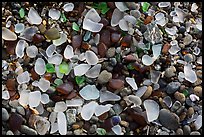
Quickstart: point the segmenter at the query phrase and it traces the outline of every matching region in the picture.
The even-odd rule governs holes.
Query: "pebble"
[[[179,32],[183,34],[186,30],[187,29],[183,26],[182,25],[179,29]]]
[[[62,94],[66,94],[65,95],[70,93],[73,89],[73,84],[70,82],[66,82],[68,83],[64,83],[60,85],[55,89]]]
[[[50,40],[55,40],[60,38],[60,34],[58,29],[53,27],[53,28],[48,29],[45,33],[45,37]]]
[[[37,131],[33,130],[35,129],[29,128],[29,127],[25,125],[21,125],[21,130],[20,131],[25,134],[28,135],[37,135]]]
[[[185,125],[183,128],[184,135],[190,135],[191,131],[191,129],[189,125]]]
[[[25,115],[25,111],[23,107],[19,106],[16,108],[16,109],[19,114],[24,115]]]
[[[193,107],[189,107],[187,111],[187,116],[191,117],[194,113],[194,108]]]
[[[14,135],[14,133],[10,130],[9,129],[6,133],[6,135]],[[2,135],[3,135],[3,134],[2,133]]]
[[[186,99],[184,94],[177,91],[177,92],[174,93],[174,95],[175,99],[176,99],[182,103],[184,103]]]
[[[120,123],[120,125],[124,126],[125,127],[129,127],[129,123],[125,121],[122,120]]]
[[[103,70],[99,75],[97,79],[98,83],[101,84],[105,84],[106,83],[112,78],[112,74],[106,70]]]
[[[4,108],[2,108],[2,119],[3,121],[7,121],[9,119],[9,115],[7,110]]]
[[[109,47],[111,43],[111,35],[109,30],[105,29],[106,30],[102,30],[100,33],[100,42],[104,43],[105,45]]]
[[[107,47],[104,43],[100,42],[97,47],[98,47],[98,52],[101,58],[105,57],[106,56],[107,48]]]
[[[165,70],[165,76],[168,78],[175,76],[176,68],[173,66],[170,67]]]
[[[14,132],[15,131],[19,130],[20,129],[23,122],[23,119],[21,115],[14,113],[12,113],[9,119],[9,124],[10,130]]]
[[[110,81],[109,79],[109,84],[108,84],[111,88],[116,89],[122,89],[120,88],[124,87],[124,81],[120,79],[111,79]]]
[[[192,62],[193,60],[193,55],[191,54],[188,54],[184,55],[184,60],[187,62]]]
[[[183,135],[183,130],[180,128],[179,127],[176,131],[176,135]]]
[[[148,86],[146,91],[142,97],[144,99],[148,98],[152,93],[153,89],[152,90],[152,86]]]
[[[74,130],[74,135],[82,135],[83,131],[82,129],[78,129]]]
[[[179,126],[179,117],[175,114],[170,112],[169,110],[165,109],[161,109],[159,113],[159,119],[161,124],[165,127],[169,129],[176,130]]]
[[[197,131],[194,131],[189,134],[191,135],[201,135],[201,133]]]
[[[180,102],[179,101],[175,101],[171,108],[171,111],[175,112],[177,110],[182,106]]]
[[[112,47],[108,49],[106,53],[106,57],[109,58],[116,56],[115,55],[115,51],[116,51],[114,47]]]
[[[131,35],[127,35],[123,37],[121,41],[121,46],[128,47],[130,47],[132,36]]]
[[[121,36],[121,34],[117,33],[112,33],[111,36],[111,41],[115,43],[119,41]]]
[[[194,94],[200,97],[202,97],[202,87],[200,86],[196,86],[193,90]]]
[[[91,134],[95,133],[97,129],[97,125],[95,124],[94,124],[90,127],[89,131]]]
[[[114,104],[116,105],[113,105],[112,109],[113,109],[116,115],[118,115],[123,111],[122,107],[118,104]]]
[[[67,124],[70,125],[76,122],[76,112],[77,114],[76,109],[68,109],[66,112],[67,120]]]
[[[178,82],[172,82],[168,84],[166,88],[166,92],[169,94],[172,94],[178,90],[181,84]]]
[[[74,50],[75,50],[75,49],[80,47],[82,43],[82,35],[76,35],[72,37],[72,46]]]

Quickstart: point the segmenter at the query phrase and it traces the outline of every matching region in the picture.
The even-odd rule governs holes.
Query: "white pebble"
[[[67,133],[67,122],[65,114],[62,112],[58,112],[57,117],[58,128],[59,130],[60,135],[66,135]]]
[[[70,59],[74,56],[73,47],[69,45],[67,45],[64,51],[64,56],[66,59]]]
[[[146,109],[147,119],[150,123],[151,122],[157,119],[159,115],[159,107],[158,103],[153,100],[148,99],[143,102],[144,104],[144,108]]]
[[[74,75],[77,76],[81,76],[85,74],[91,67],[91,65],[87,64],[80,64],[74,67]]]
[[[33,7],[31,7],[28,13],[28,17],[29,21],[30,24],[34,24],[38,25],[41,24],[42,20],[42,19],[37,12]]]
[[[58,20],[60,17],[60,11],[53,8],[49,10],[48,15],[50,17],[54,20]]]
[[[37,74],[39,75],[43,75],[44,74],[46,70],[45,66],[45,62],[42,58],[38,58],[35,63],[34,69]]]
[[[22,73],[17,76],[17,82],[20,84],[26,83],[30,81],[30,77],[28,71],[26,71]]]
[[[24,55],[24,50],[27,46],[28,48],[28,43],[24,40],[19,40],[16,46],[15,52],[17,56],[17,57],[22,58]]]
[[[64,5],[63,8],[66,12],[72,11],[74,8],[74,4],[72,3],[68,3]]]
[[[38,53],[38,49],[35,45],[31,45],[33,46],[30,46],[26,48],[26,52],[27,56],[29,56],[31,58],[35,58]]]
[[[29,95],[28,102],[30,107],[36,107],[40,104],[41,96],[41,92],[39,91],[32,91],[34,92],[30,92]]]
[[[86,62],[90,65],[96,65],[97,64],[99,60],[96,54],[92,51],[89,50],[85,52],[85,54]]]
[[[89,102],[89,103],[84,105],[82,108],[81,113],[81,117],[86,121],[90,120],[93,115],[95,112],[95,110],[98,105],[99,104],[95,101],[93,101]]]

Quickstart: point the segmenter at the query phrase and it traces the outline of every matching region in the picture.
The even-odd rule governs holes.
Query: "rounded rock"
[[[187,114],[190,118],[194,113],[194,108],[193,107],[189,107],[187,111]]]
[[[202,87],[200,86],[196,86],[193,90],[194,94],[195,94],[200,97],[202,97]]]
[[[172,82],[168,84],[166,88],[166,92],[169,94],[172,94],[178,90],[181,84],[178,82]]]
[[[104,43],[100,42],[98,45],[98,52],[101,58],[105,57],[107,51],[107,47]]]
[[[7,110],[4,108],[2,108],[2,119],[3,121],[7,121],[9,119],[9,115]]]
[[[169,129],[176,130],[179,126],[179,117],[175,114],[170,112],[169,110],[165,109],[161,109],[159,113],[159,120],[161,124],[165,127]]]
[[[21,127],[21,132],[27,135],[37,135],[37,131],[34,130],[34,129],[27,127],[29,126],[23,125]]]
[[[191,129],[189,125],[185,125],[183,128],[184,135],[190,135],[191,131]]]
[[[180,128],[179,127],[176,131],[176,135],[183,135],[183,130]]]
[[[176,99],[182,103],[184,103],[186,99],[184,94],[177,91],[177,92],[174,93],[174,95],[175,99]]]
[[[117,90],[118,89],[122,89],[120,88],[124,87],[124,81],[120,79],[111,79],[109,82],[109,87],[110,87]]]
[[[197,131],[194,131],[189,134],[191,135],[201,135],[201,133]]]
[[[114,47],[112,47],[108,49],[106,53],[106,57],[110,58],[115,56],[115,51],[116,51]]]
[[[148,86],[146,91],[142,97],[144,99],[148,98],[152,93],[153,89],[152,90],[152,86]]]
[[[97,80],[99,84],[104,84],[108,82],[112,77],[112,74],[106,70],[103,70],[99,75]]]

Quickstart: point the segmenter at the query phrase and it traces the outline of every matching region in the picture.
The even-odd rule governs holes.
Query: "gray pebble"
[[[174,112],[180,108],[182,106],[180,102],[179,101],[175,101],[171,108],[171,111]]]
[[[118,63],[117,62],[116,58],[110,58],[110,65],[114,66]]]
[[[159,120],[161,124],[165,127],[169,129],[176,130],[179,126],[179,117],[175,114],[170,112],[169,110],[165,109],[161,109],[159,113]]]
[[[194,131],[189,134],[191,135],[201,135],[200,132],[196,131]]]
[[[132,93],[130,92],[132,92],[130,88],[124,87],[126,88],[121,89],[120,94],[122,96],[126,96],[130,94]]]
[[[110,66],[108,66],[105,68],[109,71],[112,71],[113,69],[113,67],[109,65]]]
[[[168,78],[175,76],[176,68],[173,66],[170,67],[165,70],[165,76]]]
[[[19,114],[24,115],[25,115],[25,111],[23,107],[19,106],[16,108],[16,109]]]
[[[169,133],[165,131],[161,131],[158,135],[169,135]]]
[[[191,131],[191,129],[189,125],[185,125],[183,128],[184,135],[190,135]]]
[[[168,84],[166,88],[166,92],[169,94],[172,94],[178,90],[181,85],[179,82],[172,82]]]
[[[176,131],[176,135],[183,135],[183,130],[180,128],[179,127]]]
[[[114,104],[116,105],[112,105],[114,106],[112,107],[116,115],[119,115],[123,110],[123,108],[118,104]]]
[[[177,115],[179,115],[184,111],[185,107],[186,106],[181,106],[176,112]]]
[[[35,129],[29,128],[29,127],[25,125],[21,125],[21,132],[27,135],[37,135],[37,131],[33,130]]]
[[[66,112],[67,120],[67,124],[70,125],[76,122],[76,112],[77,114],[76,109],[68,109]]]
[[[95,124],[91,126],[89,130],[89,131],[91,134],[95,133],[97,129],[97,125]]]
[[[99,119],[97,118],[99,117],[93,116],[92,116],[90,120],[90,123],[97,123]]]
[[[110,58],[115,56],[115,49],[116,48],[112,47],[108,49],[106,53],[106,57]]]
[[[14,135],[14,133],[10,130],[9,129],[6,133],[6,135]]]
[[[103,70],[99,75],[97,80],[99,84],[104,84],[108,82],[112,77],[112,74],[106,70]]]
[[[109,112],[108,113],[109,116],[114,116],[116,113],[113,108],[110,108]]]
[[[7,110],[4,108],[2,108],[2,119],[3,121],[7,121],[9,119],[9,115]]]

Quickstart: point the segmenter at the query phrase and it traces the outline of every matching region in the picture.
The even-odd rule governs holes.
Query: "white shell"
[[[13,32],[10,30],[4,27],[2,27],[2,39],[10,41],[14,41],[17,40],[17,35]]]
[[[80,64],[74,67],[74,75],[77,76],[82,76],[83,75],[90,69],[91,65],[87,64]]]
[[[146,109],[147,119],[150,123],[151,122],[157,119],[159,115],[159,107],[158,103],[153,100],[148,99],[143,102],[144,104],[144,108]]]
[[[64,112],[67,108],[67,106],[64,101],[60,101],[60,102],[55,103],[55,106],[54,111],[57,112]]]
[[[138,88],[134,78],[126,77],[126,79],[125,79],[128,84],[135,90],[139,89]]]
[[[48,15],[50,17],[54,20],[58,20],[60,17],[60,11],[53,8],[49,10]]]
[[[30,77],[28,71],[26,71],[22,73],[17,76],[17,82],[20,84],[26,83],[30,81]]]
[[[115,2],[115,6],[122,12],[128,10],[129,10],[125,4],[124,2]]]
[[[64,51],[64,56],[66,59],[70,59],[74,56],[73,47],[69,45],[67,45]]]
[[[42,19],[37,12],[33,7],[31,7],[28,13],[29,22],[30,24],[34,24],[38,25],[41,24],[42,20]]]
[[[86,121],[90,120],[93,115],[95,112],[95,110],[98,105],[98,103],[94,101],[93,101],[89,102],[89,103],[84,105],[81,111],[81,117]]]
[[[37,74],[39,75],[43,75],[44,74],[46,70],[45,66],[45,62],[42,58],[38,58],[35,63],[34,69]]]
[[[95,85],[88,85],[84,87],[79,91],[80,97],[81,95],[83,99],[84,98],[86,100],[97,99],[99,96],[99,91],[96,87]]]
[[[33,91],[35,92],[31,92],[30,91],[29,96],[28,102],[30,107],[36,107],[40,104],[41,96],[41,92],[39,91]]]
[[[25,47],[28,47],[28,43],[24,40],[19,40],[16,46],[15,52],[17,56],[17,57],[22,58],[24,55],[24,51]]]
[[[101,70],[101,66],[103,66],[101,64],[97,64],[94,66],[85,73],[85,77],[86,76],[89,78],[97,78],[98,77]]]
[[[35,45],[31,45],[33,46],[30,46],[26,48],[26,52],[27,56],[29,56],[31,58],[35,58],[38,53],[38,49]]]
[[[95,53],[92,51],[89,50],[85,52],[85,54],[86,62],[90,65],[96,65],[97,64],[99,60]]]
[[[63,8],[66,12],[72,11],[74,8],[74,4],[72,3],[68,3],[64,5]]]
[[[67,133],[67,122],[65,114],[62,112],[58,112],[57,117],[58,128],[59,130],[60,135],[66,135]]]
[[[53,44],[51,44],[46,50],[46,54],[48,57],[52,57],[52,56],[56,49],[56,46]]]
[[[122,98],[121,97],[109,91],[100,91],[100,100],[99,98],[100,102],[101,103],[108,101],[118,101]]]

